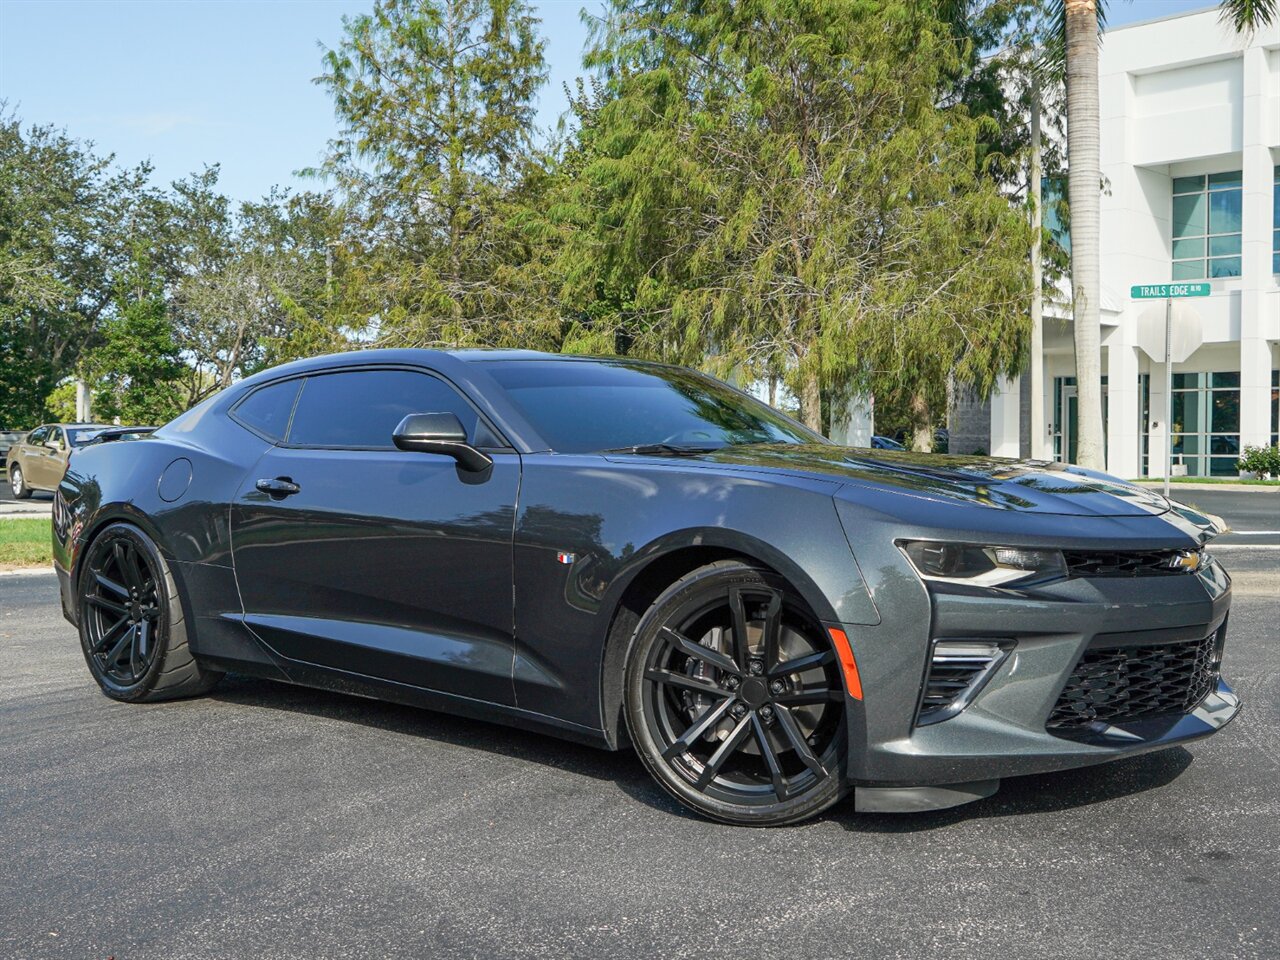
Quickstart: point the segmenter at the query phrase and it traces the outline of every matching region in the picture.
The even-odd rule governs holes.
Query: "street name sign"
[[[1198,297],[1209,296],[1212,292],[1210,283],[1206,281],[1199,282],[1146,284],[1131,286],[1131,299],[1160,299]]]
[[[1170,476],[1172,472],[1172,368],[1175,363],[1185,362],[1201,343],[1202,335],[1199,319],[1194,310],[1180,306],[1180,323],[1175,327],[1174,299],[1210,296],[1211,285],[1208,281],[1131,285],[1131,298],[1137,300],[1165,300],[1165,306],[1162,332],[1157,314],[1151,311],[1146,312],[1138,318],[1138,345],[1155,361],[1163,360],[1165,377],[1164,454],[1164,494],[1167,499],[1170,492]]]

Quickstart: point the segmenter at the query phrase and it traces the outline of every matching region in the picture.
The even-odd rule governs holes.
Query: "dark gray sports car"
[[[73,458],[55,499],[55,558],[66,616],[78,626],[89,671],[111,698],[141,702],[206,693],[226,670],[402,701],[558,734],[613,749],[630,744],[662,787],[698,813],[731,823],[788,824],[821,812],[850,791],[858,810],[919,810],[954,805],[992,794],[1002,777],[1082,766],[1206,737],[1235,717],[1240,703],[1219,676],[1231,582],[1203,546],[1219,529],[1214,520],[1109,476],[1058,465],[839,448],[745,394],[694,371],[641,362],[509,352],[403,350],[320,357],[267,371],[225,390],[148,436],[86,447]]]

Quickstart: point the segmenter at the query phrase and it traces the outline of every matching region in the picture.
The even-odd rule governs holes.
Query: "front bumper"
[[[1046,723],[1080,658],[1090,647],[1199,639],[1218,632],[1225,637],[1231,596],[1229,576],[1214,562],[1199,572],[1182,576],[1074,579],[1024,591],[925,586],[915,577],[884,576],[877,604],[884,618],[879,626],[845,625],[861,675],[863,700],[850,711],[849,780],[859,788],[944,787],[961,791],[947,802],[917,804],[915,808],[948,806],[994,792],[991,783],[1005,777],[1066,770],[1191,742],[1220,730],[1238,714],[1241,701],[1221,679],[1190,712],[1129,721],[1122,719],[1070,731],[1047,729]],[[918,726],[915,718],[932,641],[942,639],[995,640],[1012,644],[1012,651],[964,710],[941,722]]]

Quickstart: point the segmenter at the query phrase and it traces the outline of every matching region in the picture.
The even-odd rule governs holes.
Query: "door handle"
[[[300,486],[284,476],[278,478],[265,478],[256,480],[256,488],[261,491],[277,499],[292,495],[300,492]]]

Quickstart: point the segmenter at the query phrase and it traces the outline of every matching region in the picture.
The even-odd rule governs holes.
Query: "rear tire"
[[[224,674],[200,664],[190,652],[188,626],[171,571],[154,542],[136,526],[118,522],[104,529],[87,548],[78,579],[78,611],[82,649],[92,675],[107,696],[126,702],[150,702],[201,695],[213,688]]]
[[[640,619],[626,659],[624,711],[631,740],[650,773],[677,800],[699,814],[718,821],[746,826],[779,826],[800,822],[834,805],[844,793],[847,744],[844,689],[836,657],[824,629],[796,592],[776,574],[742,561],[725,560],[699,568],[670,586]]]
[[[9,477],[11,489],[14,498],[19,500],[31,498],[32,490],[25,482],[25,477],[21,468],[16,462],[9,465]]]

